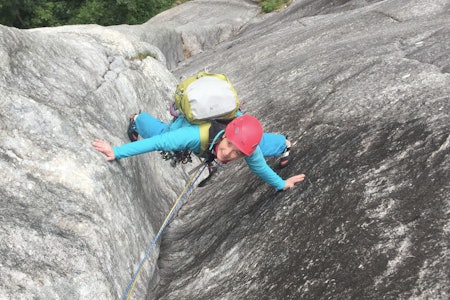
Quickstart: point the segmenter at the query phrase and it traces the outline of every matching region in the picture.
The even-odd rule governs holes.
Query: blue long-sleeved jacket
[[[178,118],[175,122],[170,124],[169,130],[161,134],[113,148],[116,159],[120,159],[152,151],[173,151],[189,149],[197,155],[200,151],[200,131],[198,125],[190,124],[183,118]],[[246,157],[245,160],[252,172],[256,174],[266,182],[278,190],[282,190],[285,185],[285,181],[268,166],[259,145],[251,156]]]

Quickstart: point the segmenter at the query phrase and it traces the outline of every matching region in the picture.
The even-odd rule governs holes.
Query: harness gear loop
[[[176,165],[180,163],[185,164],[192,162],[192,157],[191,155],[192,151],[188,150],[182,150],[178,151],[162,151],[160,152],[161,156],[164,160],[171,160],[170,164],[171,164],[172,167],[176,167]]]

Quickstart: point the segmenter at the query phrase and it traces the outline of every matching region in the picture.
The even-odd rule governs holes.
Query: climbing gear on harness
[[[163,232],[174,216],[177,211],[181,206],[183,202],[189,194],[193,188],[196,182],[206,167],[206,164],[203,164],[203,168],[199,168],[196,173],[192,176],[190,180],[186,185],[183,191],[177,199],[174,204],[163,223],[158,232],[152,241],[138,267],[130,281],[124,293],[121,298],[121,300],[126,300],[130,299],[134,288],[140,275],[143,266],[149,256],[151,251],[156,244]]]
[[[129,119],[129,125],[127,130],[127,134],[131,142],[134,142],[138,140],[138,136],[139,136],[136,126],[135,121],[135,119],[138,114],[132,114]]]
[[[262,126],[258,120],[254,117],[250,115],[244,114],[244,115],[237,117],[233,120],[226,126],[225,133],[226,138],[243,153],[247,156],[250,156],[254,151],[258,145],[261,140],[263,132]]]
[[[160,153],[163,159],[166,160],[171,160],[170,164],[171,164],[172,167],[176,167],[179,163],[186,164],[192,162],[192,158],[191,153],[193,153],[189,150],[181,150],[179,151],[161,151]]]

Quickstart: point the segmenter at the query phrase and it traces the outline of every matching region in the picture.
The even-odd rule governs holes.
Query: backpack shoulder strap
[[[210,142],[210,130],[212,123],[210,122],[205,122],[200,124],[199,123],[200,135],[200,155],[198,156],[203,157],[208,151],[206,150],[208,150]]]

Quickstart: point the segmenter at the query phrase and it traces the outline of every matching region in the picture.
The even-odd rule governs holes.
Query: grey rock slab
[[[246,24],[250,22],[259,14],[260,10],[259,6],[255,3],[247,1],[235,0],[197,0],[186,2],[171,9],[161,13],[142,25],[137,25],[129,26],[125,25],[113,26],[111,28],[128,35],[137,36],[138,39],[158,47],[164,54],[167,61],[167,65],[169,69],[173,69],[182,61],[194,55],[211,49],[215,46],[235,36]]]
[[[449,2],[389,1],[366,1],[365,5],[350,6],[362,1],[337,2],[295,1],[287,10],[246,26],[235,38],[181,63],[174,73],[179,77],[194,73],[201,68],[228,74],[235,84],[246,111],[260,117],[266,130],[288,134],[296,144],[293,164],[281,173],[284,178],[304,171],[308,180],[293,191],[276,193],[253,177],[242,165],[231,167],[215,183],[219,191],[204,195],[199,190],[195,200],[183,207],[185,214],[180,216],[179,227],[171,227],[162,246],[159,295],[160,299],[211,299],[330,299],[431,298],[444,299],[448,297],[449,211],[450,140],[448,52]]]
[[[0,26],[0,257],[0,299],[109,299],[121,296],[170,208],[188,180],[191,166],[172,168],[156,152],[109,163],[89,145],[94,138],[102,138],[116,145],[127,142],[126,129],[129,115],[142,109],[168,122],[168,108],[178,79],[203,70],[228,74],[244,103],[243,110],[260,118],[266,131],[285,133],[295,144],[290,167],[278,172],[284,178],[303,172],[308,178],[293,190],[278,193],[251,173],[242,161],[222,168],[206,187],[194,189],[152,252],[137,283],[133,297],[139,299],[447,299],[449,295],[450,132],[449,83],[449,1],[293,1],[286,10],[261,16],[255,1],[196,1],[172,9],[140,25],[103,26],[90,25],[22,30]],[[276,159],[268,159],[269,164],[276,165]]]
[[[0,298],[5,299],[108,299],[120,297],[152,236],[157,231],[171,200],[175,195],[173,190],[183,184],[181,177],[174,175],[175,170],[162,171],[163,164],[156,155],[141,163],[133,159],[122,162],[109,163],[89,145],[94,138],[103,138],[114,144],[126,143],[126,129],[129,114],[152,107],[154,115],[168,119],[166,100],[171,97],[175,79],[162,63],[150,57],[140,62],[131,59],[141,44],[136,45],[121,35],[93,26],[50,29],[39,29],[23,31],[0,26],[0,55],[1,63],[0,100],[1,129],[0,134],[1,202],[0,233],[1,273]],[[142,273],[142,279],[146,281],[155,270],[149,263]],[[145,288],[137,287],[136,295],[146,294]],[[154,260],[158,254],[158,246],[149,260]],[[152,207],[145,213],[144,207]]]

